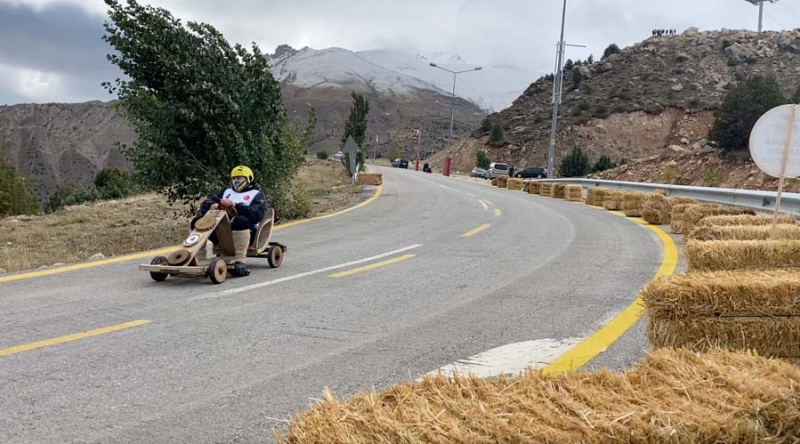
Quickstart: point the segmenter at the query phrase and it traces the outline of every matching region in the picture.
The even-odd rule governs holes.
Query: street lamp
[[[752,4],[759,6],[759,13],[758,32],[761,33],[762,31],[764,4],[766,2],[774,3],[778,0],[744,0]]]
[[[482,67],[476,67],[471,69],[459,71],[453,71],[443,67],[439,66],[435,63],[431,62],[430,66],[446,71],[453,74],[453,79],[452,102],[451,111],[450,134],[450,138],[453,138],[454,119],[455,99],[456,76],[462,73],[482,70]]]

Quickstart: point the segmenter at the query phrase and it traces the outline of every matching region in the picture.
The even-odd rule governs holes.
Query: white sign
[[[185,245],[190,246],[198,242],[200,238],[201,237],[197,234],[193,234],[186,238],[186,239],[184,243]]]
[[[787,137],[792,140],[787,154],[785,176],[794,178],[800,176],[800,109],[798,109],[794,118],[791,132],[788,130],[793,116],[793,109],[796,105],[782,105],[767,112],[758,120],[751,133],[749,143],[751,156],[758,167],[765,173],[773,177],[780,178],[783,160],[787,144]]]

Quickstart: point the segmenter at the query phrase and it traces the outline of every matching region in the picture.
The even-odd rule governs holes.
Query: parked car
[[[397,168],[401,168],[408,169],[409,160],[398,158],[392,162],[392,166]]]
[[[485,178],[486,174],[486,170],[485,169],[476,167],[472,169],[471,174],[470,172],[471,177],[484,178]]]
[[[544,168],[536,167],[529,167],[525,169],[518,172],[513,175],[517,178],[547,178],[547,173]]]
[[[494,162],[490,164],[490,168],[486,171],[485,178],[488,179],[494,179],[504,175],[508,175],[509,168],[507,164],[498,162]]]

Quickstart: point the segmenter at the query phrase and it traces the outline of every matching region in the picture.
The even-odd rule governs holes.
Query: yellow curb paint
[[[0,349],[0,357],[50,346],[78,340],[113,332],[134,327],[151,323],[149,320],[137,320],[107,327],[100,328],[79,333],[62,336],[50,339],[21,345],[4,349]]]
[[[480,232],[490,227],[489,223],[478,226],[478,227],[463,234],[461,236],[466,238],[471,237]]]
[[[179,248],[174,246],[164,248],[114,257],[97,261],[80,263],[54,268],[21,273],[4,276],[0,276],[0,283],[35,278],[77,270],[133,260],[160,255],[168,254],[177,250]],[[382,192],[382,186],[378,186],[371,197],[362,203],[338,212],[312,218],[299,220],[279,225],[274,228],[275,231],[313,221],[330,218],[358,209],[367,205],[379,197]]]
[[[363,272],[379,268],[400,262],[414,257],[414,254],[407,254],[402,256],[401,256],[390,259],[372,264],[356,268],[333,274],[329,275],[329,277],[336,278],[340,278]]]
[[[499,209],[494,209],[494,214],[496,217],[500,217],[502,214],[501,210]]]
[[[644,307],[642,299],[637,296],[636,300],[598,331],[553,361],[541,370],[544,375],[557,375],[577,370],[604,351],[641,318],[644,312]],[[658,226],[650,225],[640,218],[630,218],[636,222],[642,224],[655,233],[662,242],[664,250],[661,264],[654,278],[671,275],[675,272],[678,261],[678,250],[672,238]]]

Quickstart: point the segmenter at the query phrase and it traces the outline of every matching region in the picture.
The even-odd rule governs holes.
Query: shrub
[[[324,160],[328,159],[329,156],[327,152],[325,151],[318,151],[316,154],[317,159]]]
[[[54,212],[61,208],[66,206],[77,205],[98,200],[99,196],[96,188],[92,186],[87,187],[73,184],[67,184],[59,187],[50,197],[45,207],[46,212]]]
[[[709,134],[709,140],[716,142],[719,147],[727,151],[747,148],[750,133],[757,120],[766,112],[775,107],[786,103],[782,88],[776,77],[755,75],[738,84],[729,90],[725,97],[722,105],[714,114],[715,119]]]
[[[25,178],[16,173],[16,169],[7,161],[0,157],[0,217],[27,214],[35,214],[40,211],[38,203],[35,197],[28,189]]]
[[[582,81],[583,81],[583,76],[580,71],[581,70],[573,70],[572,73],[572,87],[577,90],[580,86]]]
[[[490,134],[489,140],[489,144],[493,146],[502,146],[505,142],[504,135],[501,127],[495,126],[492,130]]]
[[[94,185],[98,199],[106,200],[111,199],[117,199],[129,196],[141,191],[135,182],[133,176],[128,172],[117,169],[103,169],[95,176]]]
[[[595,117],[602,118],[608,117],[608,111],[606,107],[602,105],[598,105],[595,109],[594,114]]]
[[[601,155],[597,162],[593,165],[592,170],[594,172],[599,172],[604,171],[610,169],[614,167],[610,157],[606,155]]]
[[[487,115],[481,122],[480,129],[484,134],[490,132],[492,129],[492,124]]]
[[[476,166],[479,168],[488,169],[491,163],[491,160],[484,150],[478,150],[476,153]]]
[[[581,111],[585,111],[590,109],[591,107],[591,105],[585,100],[578,103],[578,107]]]
[[[569,155],[563,159],[559,168],[559,171],[562,177],[577,177],[584,176],[590,172],[590,167],[588,158],[584,153],[580,147],[575,145]]]
[[[605,50],[603,54],[603,58],[607,58],[611,55],[620,53],[620,49],[616,44],[612,43],[612,44],[608,46]]]
[[[568,59],[565,63],[564,67],[564,71],[567,72],[572,70],[574,66],[574,62],[570,59]]]

